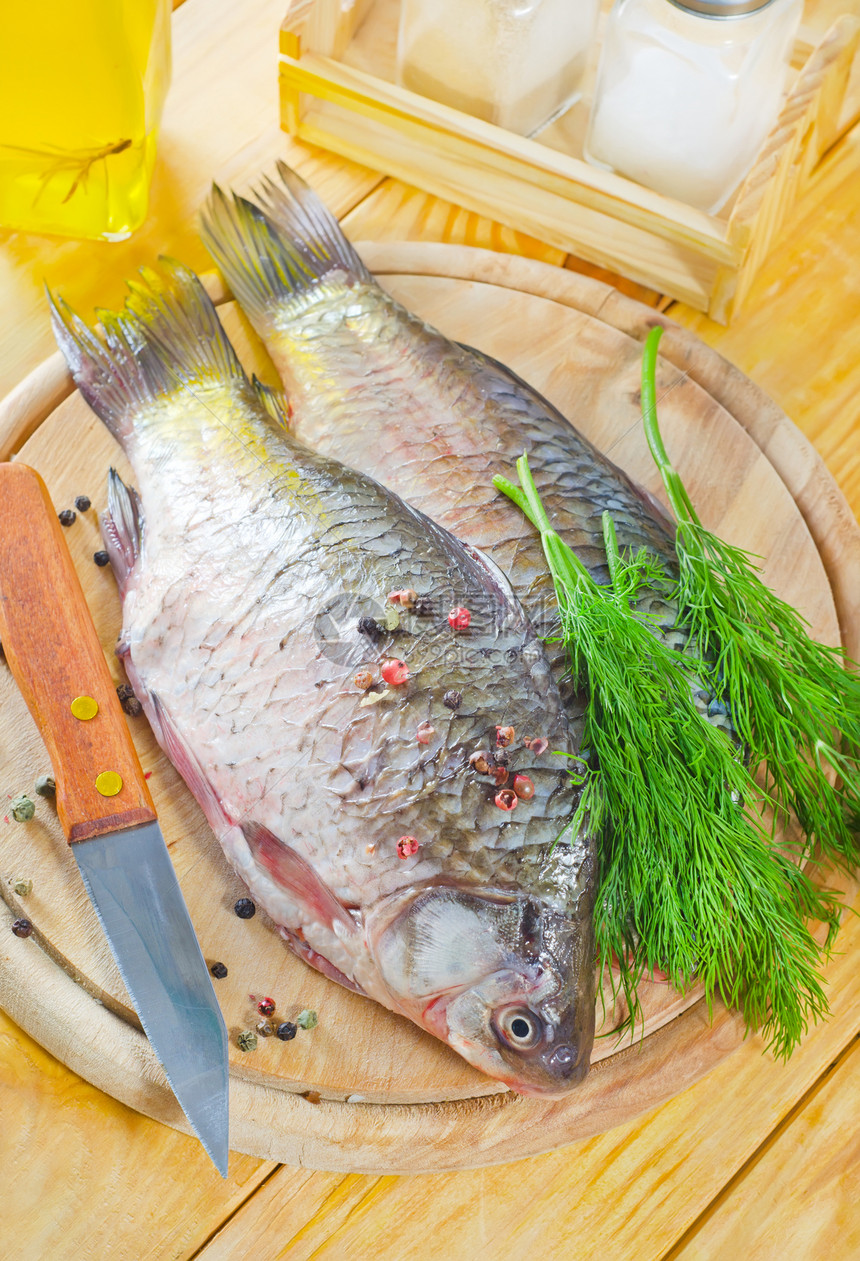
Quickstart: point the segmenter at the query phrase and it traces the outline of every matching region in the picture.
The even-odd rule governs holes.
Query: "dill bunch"
[[[699,978],[710,1007],[717,996],[741,1009],[748,1027],[760,1028],[776,1056],[788,1057],[809,1024],[829,1010],[818,971],[820,950],[806,922],[811,917],[828,925],[828,946],[839,921],[839,906],[830,894],[817,888],[795,864],[774,848],[748,803],[759,800],[759,790],[728,736],[704,721],[695,708],[691,684],[705,663],[675,653],[631,606],[642,586],[666,580],[655,558],[642,554],[622,560],[608,513],[603,519],[611,583],[600,587],[550,525],[524,456],[517,462],[520,488],[497,476],[493,484],[517,503],[539,531],[555,587],[564,642],[570,654],[572,675],[590,688],[584,742],[596,757],[597,769],[588,773],[579,807],[602,842],[595,928],[601,970],[616,964],[613,986],[625,996],[628,1014],[618,1032],[639,1020],[638,986],[643,976],[658,966],[681,991]]]
[[[735,731],[749,749],[751,768],[762,773],[766,793],[776,802],[785,817],[795,816],[804,835],[797,844],[799,857],[825,859],[850,872],[860,862],[860,847],[855,833],[860,806],[860,678],[850,670],[843,652],[811,639],[806,621],[762,582],[754,556],[721,540],[702,526],[680,477],[669,460],[657,422],[655,372],[661,329],[656,326],[646,339],[642,365],[642,413],[646,437],[677,521],[676,550],[680,571],[678,598],[683,618],[707,663],[705,669],[716,692],[727,698]]]

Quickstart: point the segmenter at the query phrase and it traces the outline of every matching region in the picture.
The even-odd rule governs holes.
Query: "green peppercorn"
[[[310,1030],[314,1028],[318,1025],[318,1017],[316,1011],[306,1009],[299,1013],[296,1019],[298,1026],[305,1030]]]
[[[246,919],[250,919],[255,915],[256,907],[253,901],[247,898],[241,898],[234,904],[234,912],[239,918]]]
[[[297,1033],[297,1025],[289,1020],[278,1025],[276,1032],[276,1036],[281,1040],[288,1041],[294,1039]]]
[[[31,922],[24,918],[19,918],[14,921],[12,925],[12,930],[15,935],[20,938],[27,938],[33,933],[33,927]]]
[[[221,961],[212,963],[210,971],[213,976],[218,979],[222,979],[228,975],[228,969]]]
[[[60,522],[64,527],[68,527],[72,525],[76,519],[76,513],[70,509],[64,509],[58,513],[58,518]]]
[[[54,777],[50,775],[43,775],[38,777],[35,783],[35,790],[38,795],[47,798],[56,796],[56,785]]]
[[[258,1041],[256,1033],[249,1030],[244,1030],[237,1036],[237,1044],[240,1050],[244,1052],[254,1051],[257,1047]]]
[[[263,1037],[271,1037],[274,1031],[272,1024],[266,1020],[262,1020],[256,1024],[256,1030],[259,1035]]]
[[[13,890],[18,897],[26,897],[32,892],[33,884],[32,880],[27,879],[27,880],[20,879],[15,882],[13,886]]]
[[[14,819],[19,822],[25,822],[31,820],[35,814],[35,803],[26,794],[13,799],[11,807],[11,812]]]

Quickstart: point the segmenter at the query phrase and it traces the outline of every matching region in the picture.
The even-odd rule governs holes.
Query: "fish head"
[[[391,997],[390,1005],[448,1044],[476,1068],[523,1094],[547,1096],[563,1095],[583,1080],[588,1070],[595,1025],[595,977],[593,933],[590,904],[581,916],[534,897],[441,884],[401,891],[388,906],[366,920],[367,942]]]

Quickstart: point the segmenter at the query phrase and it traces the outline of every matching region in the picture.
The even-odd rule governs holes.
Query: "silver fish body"
[[[307,444],[375,477],[458,536],[484,551],[505,572],[540,635],[552,637],[558,629],[555,601],[539,538],[521,512],[492,486],[493,475],[512,476],[516,460],[524,450],[551,523],[599,582],[608,582],[601,513],[611,512],[621,548],[634,553],[643,547],[660,561],[667,578],[665,587],[644,592],[640,606],[675,647],[683,648],[688,640],[668,591],[677,574],[673,528],[657,505],[571,425],[545,398],[503,365],[480,352],[453,342],[405,309],[374,281],[326,208],[298,176],[280,162],[278,181],[266,180],[258,195],[259,205],[215,190],[203,218],[203,239],[262,338],[290,397],[290,429]],[[556,654],[557,669],[563,673],[564,659]]]
[[[158,739],[200,803],[230,862],[294,949],[321,971],[421,1024],[489,1074],[526,1093],[560,1093],[575,1085],[587,1071],[594,1026],[594,851],[591,836],[568,826],[578,798],[568,769],[576,748],[543,647],[498,570],[378,484],[301,445],[277,423],[279,400],[248,383],[197,278],[173,263],[135,285],[124,314],[103,314],[106,348],[65,307],[55,306],[55,329],[82,393],[121,442],[135,470],[137,493],[112,474],[104,533],[124,601],[120,654]],[[537,757],[520,739],[497,749],[497,727],[546,736],[550,747]],[[509,812],[496,804],[500,778],[531,780]],[[469,759],[486,749],[504,765],[482,776]],[[456,605],[470,610],[468,631],[452,629],[447,612]],[[394,589],[414,589],[419,603],[395,606],[387,597]],[[374,688],[354,682],[358,671],[371,671]]]

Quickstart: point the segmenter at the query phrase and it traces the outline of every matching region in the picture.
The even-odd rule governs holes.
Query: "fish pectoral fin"
[[[135,489],[126,485],[115,469],[110,468],[108,483],[108,506],[101,518],[102,535],[121,594],[126,588],[133,570],[142,553],[144,526],[144,517],[140,497]]]
[[[284,926],[279,926],[279,933],[296,955],[318,971],[340,985],[366,997],[366,992],[358,982],[348,976],[315,950],[297,933]]]
[[[341,939],[355,936],[358,932],[356,924],[343,905],[310,865],[290,846],[264,826],[252,820],[242,825],[242,831],[253,857],[279,885],[293,894],[302,904],[310,909],[314,917],[335,931]]]

